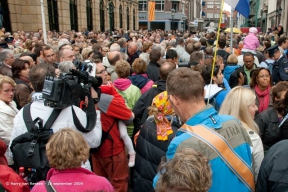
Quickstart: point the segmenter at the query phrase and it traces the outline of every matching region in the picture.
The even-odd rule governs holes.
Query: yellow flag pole
[[[216,41],[216,45],[214,53],[213,60],[211,75],[210,84],[212,84],[213,74],[215,67],[216,58],[217,54],[218,47],[218,43],[220,35],[220,31],[222,20],[223,11],[224,5],[224,0],[222,0],[221,6],[220,15],[218,26],[217,35]],[[209,104],[210,96],[210,95],[208,95],[207,105]],[[210,91],[209,91],[209,94],[212,92]],[[208,88],[211,89],[211,86]]]

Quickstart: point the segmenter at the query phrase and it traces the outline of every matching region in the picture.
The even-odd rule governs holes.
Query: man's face
[[[70,49],[64,49],[63,52],[63,57],[59,59],[61,60],[59,61],[72,61],[72,63],[74,59],[75,61],[75,56],[74,51],[73,51]]]
[[[286,39],[286,41],[282,44],[284,44],[283,47],[284,50],[288,49],[288,39]]]
[[[14,54],[8,54],[4,61],[5,61],[6,64],[10,66],[12,66],[12,65],[15,60],[14,56],[12,55]]]
[[[254,65],[254,58],[251,54],[251,56],[244,56],[243,58],[244,64],[247,69],[252,69]]]
[[[134,55],[136,53],[137,49],[137,47],[135,46],[130,46],[129,45],[128,50],[129,55]]]
[[[281,55],[280,50],[276,50],[274,53],[274,56],[273,57],[276,62],[280,57]]]
[[[108,83],[108,74],[103,64],[102,63],[98,63],[97,65],[96,63],[96,76],[97,76],[101,77],[103,82],[102,83],[103,85],[107,85]]]
[[[44,57],[45,61],[49,64],[54,64],[56,61],[56,55],[53,50],[54,49],[50,49],[48,50],[44,50]]]
[[[213,77],[214,83],[215,84],[219,85],[223,83],[223,79],[224,75],[223,75],[221,70],[219,68],[219,71],[217,75],[218,76],[215,76]]]

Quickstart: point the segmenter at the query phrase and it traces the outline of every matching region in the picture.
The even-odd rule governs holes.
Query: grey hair
[[[172,39],[171,41],[170,39],[170,46],[175,47],[176,45],[176,39]]]
[[[73,65],[72,61],[63,61],[59,63],[58,68],[62,73],[69,73],[70,71],[68,70],[74,67],[74,63]]]
[[[127,61],[128,57],[128,55],[126,53],[122,52],[120,52],[120,54],[123,60],[126,61]]]
[[[60,39],[58,43],[58,50],[59,48],[60,47],[65,44],[71,45],[69,44],[71,44],[68,39]]]
[[[120,48],[121,48],[119,44],[115,43],[113,43],[110,47],[110,51],[116,51],[120,52]]]
[[[9,49],[3,49],[0,53],[0,62],[2,62],[7,58],[9,54],[12,54],[13,56],[13,51]]]

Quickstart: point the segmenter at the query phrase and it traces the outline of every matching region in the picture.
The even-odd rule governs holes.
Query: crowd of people
[[[36,32],[19,31],[11,33],[2,28],[0,37],[0,187],[7,191],[72,191],[133,191],[137,192],[158,191],[191,191],[195,192],[220,191],[260,191],[287,191],[286,172],[288,168],[287,160],[288,117],[288,37],[283,34],[283,26],[266,33],[251,27],[248,34],[227,34],[223,32],[190,32],[154,30],[127,31],[121,30],[114,31],[112,36],[106,33],[83,30],[79,32],[71,31],[48,31],[46,44],[41,28]],[[61,109],[49,128],[53,134],[44,147],[49,164],[50,169],[38,183],[31,184],[26,175],[21,175],[15,152],[15,141],[30,130],[26,119],[27,109],[33,122],[40,119],[45,128],[56,110],[47,104],[44,95],[49,87],[45,82],[48,76],[64,80],[67,75],[71,74],[71,69],[81,71],[101,81],[100,91],[93,87],[89,87],[88,94],[80,105],[69,105]],[[92,124],[87,116],[94,114],[88,111],[91,107],[96,116],[91,130],[79,129]],[[74,96],[73,89],[66,97]]]

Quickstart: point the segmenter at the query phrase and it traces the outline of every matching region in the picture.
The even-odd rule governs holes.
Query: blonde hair
[[[11,78],[7,76],[3,75],[0,74],[0,92],[2,89],[2,87],[4,83],[6,83],[12,85],[14,87],[16,87],[16,85],[15,81]]]
[[[212,173],[208,163],[208,158],[204,156],[200,153],[190,148],[186,148],[176,153],[174,157],[170,161],[166,162],[165,158],[162,159],[160,166],[160,177],[156,185],[156,192],[163,192],[168,190],[179,191],[205,192],[209,190],[212,182],[211,181]]]
[[[250,115],[248,107],[255,102],[256,97],[252,90],[239,86],[238,86],[229,91],[229,92],[226,96],[222,104],[220,109],[219,114],[225,114],[233,116],[239,120],[247,124],[249,128],[253,130],[254,132],[258,133],[259,131],[258,127],[254,121],[252,116]]]
[[[73,128],[64,128],[53,134],[46,146],[46,153],[50,166],[58,170],[62,170],[81,167],[81,162],[86,162],[89,157],[89,147],[83,136],[78,132],[77,131],[72,129]]]
[[[115,71],[119,78],[127,78],[130,74],[130,68],[131,68],[129,63],[123,60],[119,60],[118,62],[117,60],[115,67]]]

